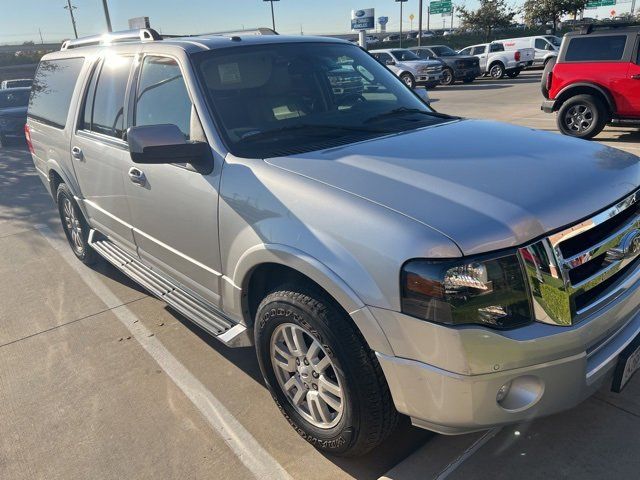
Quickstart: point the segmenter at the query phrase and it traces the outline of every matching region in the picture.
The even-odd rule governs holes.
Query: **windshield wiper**
[[[387,129],[380,129],[364,127],[350,126],[315,124],[299,124],[290,126],[253,133],[248,134],[241,139],[242,142],[248,142],[257,141],[271,137],[277,137],[278,134],[297,133],[306,136],[322,136],[333,135],[338,132],[373,133],[392,133],[392,131]]]
[[[364,121],[365,124],[370,123],[388,118],[397,116],[401,116],[409,114],[414,114],[427,115],[431,117],[440,117],[441,115],[431,111],[427,111],[416,108],[400,107],[378,114],[371,117]]]

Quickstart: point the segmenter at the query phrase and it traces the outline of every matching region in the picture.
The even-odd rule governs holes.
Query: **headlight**
[[[532,321],[532,316],[527,288],[518,257],[514,253],[497,257],[495,256],[445,261],[413,260],[404,265],[401,276],[402,312],[423,319],[448,325],[477,324],[500,329],[506,329],[524,325]]]

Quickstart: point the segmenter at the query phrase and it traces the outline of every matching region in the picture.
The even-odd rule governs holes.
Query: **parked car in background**
[[[379,43],[379,38],[373,35],[366,35],[366,43],[367,45],[371,45]]]
[[[382,42],[395,42],[400,41],[401,38],[399,34],[392,34],[383,38]]]
[[[559,53],[557,61],[550,72],[546,70],[544,80],[543,93],[546,98],[542,105],[542,110],[548,113],[557,112],[557,126],[563,134],[581,138],[591,138],[601,132],[608,123],[613,123],[632,126],[640,126],[640,52],[636,51],[640,35],[640,27],[616,27],[612,24],[599,26],[591,24],[585,31],[577,31],[566,34]]]
[[[33,79],[28,79],[19,79],[5,80],[0,83],[0,89],[14,88],[23,87],[31,87]]]
[[[499,79],[503,78],[505,74],[511,78],[517,77],[527,64],[533,62],[535,55],[533,49],[527,48],[507,51],[502,43],[498,42],[494,42],[466,47],[458,52],[463,55],[472,55],[478,57],[481,71],[495,79]]]
[[[420,33],[416,31],[417,32],[411,32],[407,34],[406,38],[409,39],[426,38],[430,38],[436,35],[431,31],[422,31],[421,36]]]
[[[441,84],[446,85],[451,85],[457,80],[466,83],[472,82],[482,73],[480,67],[479,58],[471,55],[462,55],[445,45],[432,45],[421,47],[413,47],[409,49],[425,60],[439,59],[444,65]]]
[[[29,100],[30,88],[26,87],[20,87],[16,88],[6,88],[0,89],[0,146],[5,146],[11,140],[24,138],[24,127],[26,123],[27,115],[27,109]]]
[[[443,63],[438,60],[423,60],[410,50],[397,48],[398,49],[385,49],[371,50],[370,53],[381,63],[386,66],[393,72],[409,87],[414,88],[418,85],[423,85],[427,88],[434,88],[441,82],[443,69]]]
[[[562,39],[556,36],[550,35],[534,36],[498,40],[498,42],[503,44],[506,51],[530,48],[534,49],[534,59],[532,65],[537,66],[545,66],[550,59],[557,58]]]

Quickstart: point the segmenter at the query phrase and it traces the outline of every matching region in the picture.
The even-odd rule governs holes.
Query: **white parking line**
[[[245,466],[258,479],[293,479],[286,471],[256,440],[203,384],[169,352],[166,348],[142,323],[134,313],[130,311],[102,281],[94,271],[81,264],[75,257],[64,240],[46,226],[37,226],[42,235],[102,301],[106,304],[132,335],[190,400]]]
[[[435,480],[444,480],[450,476],[455,470],[479,450],[484,445],[499,433],[503,429],[499,427],[490,430],[487,432],[469,447],[459,456],[445,467],[435,478]]]

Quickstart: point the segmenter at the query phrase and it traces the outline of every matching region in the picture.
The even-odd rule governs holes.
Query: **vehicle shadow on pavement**
[[[596,140],[601,141],[617,143],[635,143],[640,144],[640,129],[636,128],[622,129],[618,127],[609,128],[605,126],[605,130],[601,134],[596,137]]]

